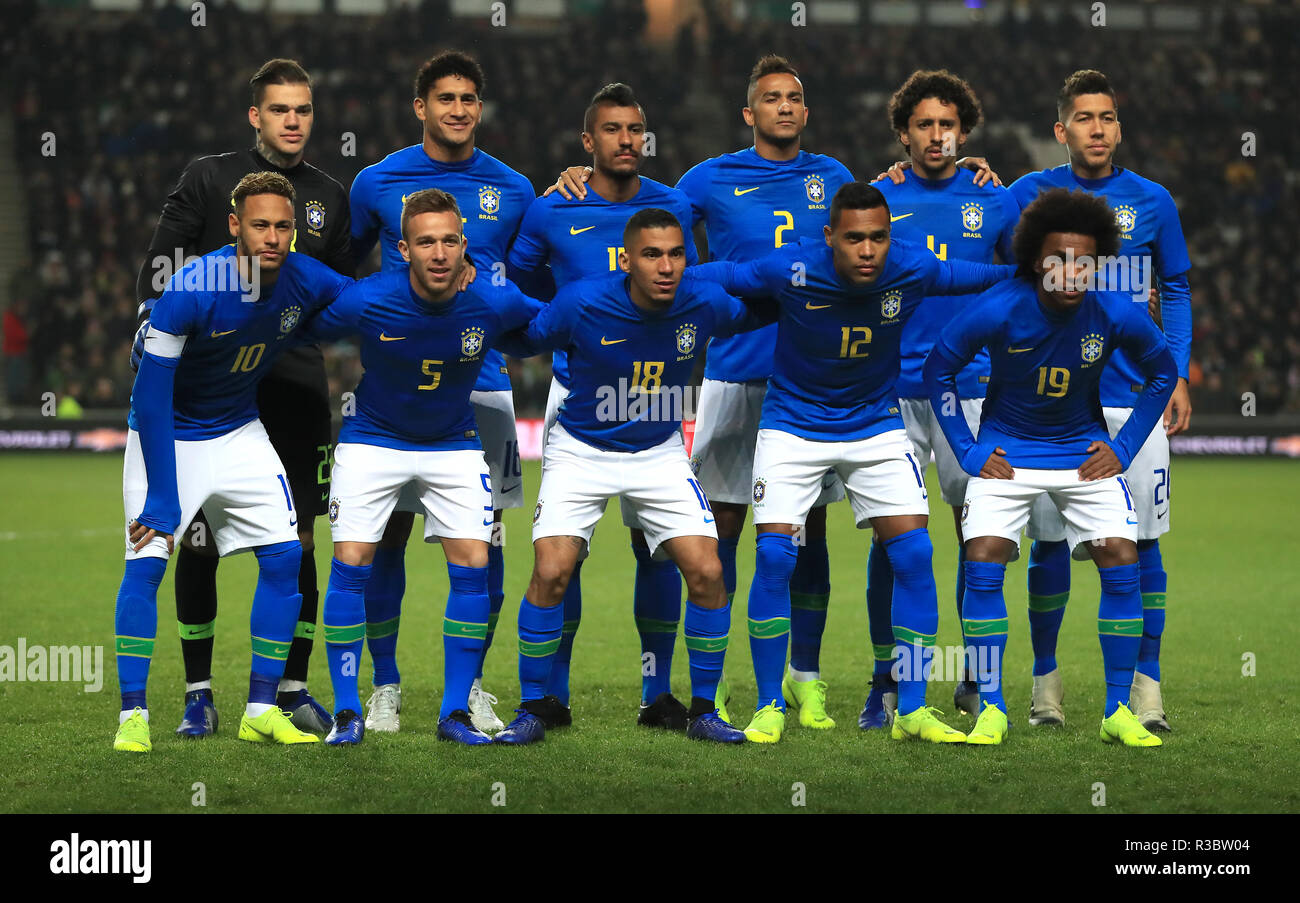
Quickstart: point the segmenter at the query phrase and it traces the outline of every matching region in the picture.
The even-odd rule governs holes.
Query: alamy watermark
[[[84,692],[99,693],[103,686],[103,646],[55,646],[29,645],[25,637],[18,637],[17,646],[0,645],[0,682],[65,682],[82,683]]]
[[[683,420],[694,420],[701,388],[692,386],[656,386],[650,389],[640,383],[635,384],[622,377],[616,385],[605,385],[597,387],[596,394],[597,402],[596,417],[599,422],[613,422],[618,423],[634,421],[667,422],[677,423]]]
[[[1048,292],[1105,290],[1130,294],[1135,302],[1147,303],[1151,290],[1155,284],[1152,274],[1152,260],[1150,256],[1131,257],[1096,257],[1088,255],[1077,256],[1068,248],[1064,258],[1054,255],[1044,258],[1043,285]]]

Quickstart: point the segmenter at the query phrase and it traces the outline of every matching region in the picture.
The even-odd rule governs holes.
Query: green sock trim
[[[215,620],[200,624],[188,624],[178,621],[178,629],[179,635],[182,640],[196,640],[212,638],[214,635],[214,630]]]
[[[570,621],[564,621],[562,627],[562,634],[575,634],[579,626],[580,622],[579,620],[574,620]]]
[[[119,656],[149,658],[153,655],[156,639],[151,637],[139,637],[116,635],[115,640],[115,654]]]
[[[486,638],[488,624],[484,622],[475,623],[459,621],[444,617],[443,626],[444,637],[456,637],[482,640]]]
[[[1164,609],[1166,606],[1166,593],[1142,593],[1142,605],[1144,609]]]
[[[732,591],[727,594],[728,604],[734,602],[735,591]]]
[[[528,657],[543,657],[557,653],[561,641],[560,637],[541,643],[535,643],[519,639],[519,651],[521,655]]]
[[[499,613],[490,613],[487,625],[488,633],[490,634],[494,632],[497,626],[499,619]]]
[[[1009,634],[1009,623],[1008,618],[978,620],[970,619],[963,619],[963,632],[966,638],[982,638]]]
[[[364,639],[366,635],[366,622],[360,622],[356,624],[333,626],[327,624],[323,626],[324,639],[327,644],[345,644],[358,642]]]
[[[1030,593],[1028,597],[1028,610],[1038,612],[1048,612],[1057,610],[1066,606],[1069,596],[1069,591],[1063,593],[1048,595],[1038,595]]]
[[[252,655],[283,662],[287,659],[291,644],[287,642],[279,642],[255,636],[251,636]]]
[[[791,591],[791,602],[792,608],[811,611],[824,611],[828,608],[830,593],[800,593]]]
[[[371,622],[367,622],[366,627],[366,635],[368,639],[379,639],[398,634],[400,619],[400,615],[384,621]]]
[[[1143,622],[1142,618],[1132,619],[1102,619],[1098,618],[1098,631],[1100,635],[1110,635],[1128,637],[1141,637],[1142,633]]]
[[[671,621],[640,617],[635,617],[636,629],[641,633],[651,633],[676,634],[679,626],[679,621]]]
[[[889,645],[882,645],[872,644],[872,648],[873,658],[877,661],[883,662],[892,661],[894,656],[895,646],[891,644]]]
[[[752,638],[761,639],[776,639],[790,632],[790,619],[783,616],[759,621],[748,619],[749,634]]]
[[[729,640],[728,636],[716,637],[699,637],[687,636],[684,641],[688,651],[711,653],[723,652],[727,649]]]
[[[315,623],[299,620],[296,625],[294,636],[295,639],[299,639],[314,640],[317,627]]]
[[[937,634],[923,634],[905,627],[893,625],[893,631],[898,645],[920,645],[928,647],[936,646]]]

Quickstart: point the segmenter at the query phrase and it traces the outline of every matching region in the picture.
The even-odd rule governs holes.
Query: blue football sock
[[[255,548],[259,571],[250,618],[252,653],[251,673],[257,678],[250,685],[249,703],[274,704],[279,682],[283,674],[301,606],[301,595],[298,591],[298,577],[301,559],[301,545],[295,540]],[[272,681],[268,697],[265,681]]]
[[[1008,636],[1008,619],[1003,587],[1005,576],[1005,565],[989,562],[965,561],[964,566],[966,572],[964,605],[963,632],[968,651],[968,667],[973,667],[980,691],[981,702],[996,706],[1006,715],[1007,709],[1002,686],[1003,664]]]
[[[1057,669],[1056,653],[1058,637],[1069,596],[1071,559],[1068,542],[1048,542],[1040,540],[1032,544],[1027,572],[1028,590],[1028,615],[1031,643],[1034,656],[1033,676],[1041,676]]]
[[[371,571],[371,565],[351,566],[332,558],[330,575],[325,596],[322,620],[327,658],[334,696],[334,714],[348,709],[358,714],[362,712],[358,686],[358,678],[366,627],[364,595]]]
[[[648,547],[632,544],[636,565],[634,588],[633,613],[641,643],[642,703],[649,704],[661,694],[669,692],[672,661],[682,606],[681,598],[682,582],[676,564],[670,560],[653,562]]]
[[[958,554],[955,593],[956,608],[958,616],[958,623],[963,629],[963,645],[965,649],[970,647],[969,641],[964,632],[964,599],[966,584],[965,565],[966,557],[964,544],[958,543]],[[975,663],[967,658],[963,678],[972,677],[975,673]]]
[[[898,713],[906,715],[925,705],[926,693],[926,679],[936,643],[938,622],[937,593],[932,567],[933,548],[926,528],[919,528],[899,535],[883,543],[895,574],[892,610],[892,624],[898,652]]]
[[[715,700],[718,684],[722,674],[730,627],[731,604],[719,609],[706,609],[696,605],[688,600],[686,604],[685,627],[685,639],[688,655],[692,697]]]
[[[805,544],[797,548],[796,564],[790,582],[791,616],[790,667],[795,670],[805,672],[820,672],[819,656],[827,615],[827,607],[830,594],[830,579],[828,555],[825,539],[808,539],[805,533]]]
[[[890,675],[895,654],[895,640],[892,627],[892,609],[894,574],[888,555],[879,542],[872,541],[869,549],[866,596],[868,617],[868,626],[873,658],[873,677],[884,677]]]
[[[1161,640],[1165,624],[1166,608],[1167,575],[1164,569],[1158,540],[1138,541],[1140,584],[1143,612],[1143,628],[1137,670],[1156,682],[1161,679],[1159,660]]]
[[[573,645],[580,622],[582,609],[582,595],[580,579],[582,564],[580,560],[575,566],[566,589],[560,608],[562,612],[562,629],[559,645],[551,662],[548,682],[546,686],[546,695],[555,695],[561,703],[567,706],[570,701],[570,690],[569,679]]]
[[[556,653],[561,643],[561,636],[564,623],[564,610],[562,604],[546,608],[537,607],[525,597],[522,601],[518,621],[519,651],[519,672],[521,687],[521,697],[523,701],[536,701],[546,695]]]
[[[1115,567],[1098,569],[1101,587],[1098,621],[1099,638],[1102,650],[1106,684],[1106,703],[1104,717],[1110,717],[1120,704],[1127,704],[1140,648],[1143,622],[1139,567],[1137,563]]]
[[[376,686],[400,683],[400,675],[395,658],[400,620],[401,604],[405,589],[405,546],[387,546],[380,544],[376,549],[369,580],[364,595],[367,625],[367,642],[374,669],[372,682]]]
[[[737,586],[736,558],[739,538],[720,538],[718,544],[718,554],[722,568],[724,585],[729,602],[733,601]]]
[[[790,605],[789,582],[796,563],[797,551],[790,536],[778,533],[760,533],[757,537],[755,574],[750,588],[748,610],[748,623],[751,652],[758,692],[756,710],[773,703],[784,712],[785,706],[781,686],[783,681],[790,624]]]
[[[468,712],[468,698],[482,655],[490,614],[490,604],[488,590],[488,568],[465,567],[447,563],[450,585],[443,624],[444,669],[445,687],[438,720],[444,719],[457,710]]]
[[[503,546],[494,542],[489,546],[488,567],[488,584],[489,610],[488,625],[482,653],[477,671],[476,678],[481,679],[483,675],[483,668],[487,653],[491,646],[501,610],[504,602],[504,563]]]
[[[124,573],[115,605],[115,648],[122,709],[128,711],[138,707],[147,709],[146,686],[156,639],[157,619],[157,593],[166,569],[167,559],[155,557],[141,557],[125,562]]]

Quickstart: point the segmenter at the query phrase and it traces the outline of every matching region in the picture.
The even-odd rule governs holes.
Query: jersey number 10
[[[229,372],[249,372],[255,369],[261,361],[266,346],[263,342],[251,345],[240,347],[235,360]]]

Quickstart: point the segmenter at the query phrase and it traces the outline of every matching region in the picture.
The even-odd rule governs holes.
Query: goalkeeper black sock
[[[307,682],[309,660],[313,646],[317,622],[319,597],[316,568],[314,558],[314,549],[303,548],[298,577],[298,586],[302,601],[293,639],[284,674],[284,680]]]
[[[214,624],[217,606],[216,575],[219,559],[216,555],[209,556],[198,553],[182,545],[177,552],[174,584],[177,616],[187,684],[210,680],[211,676]]]

